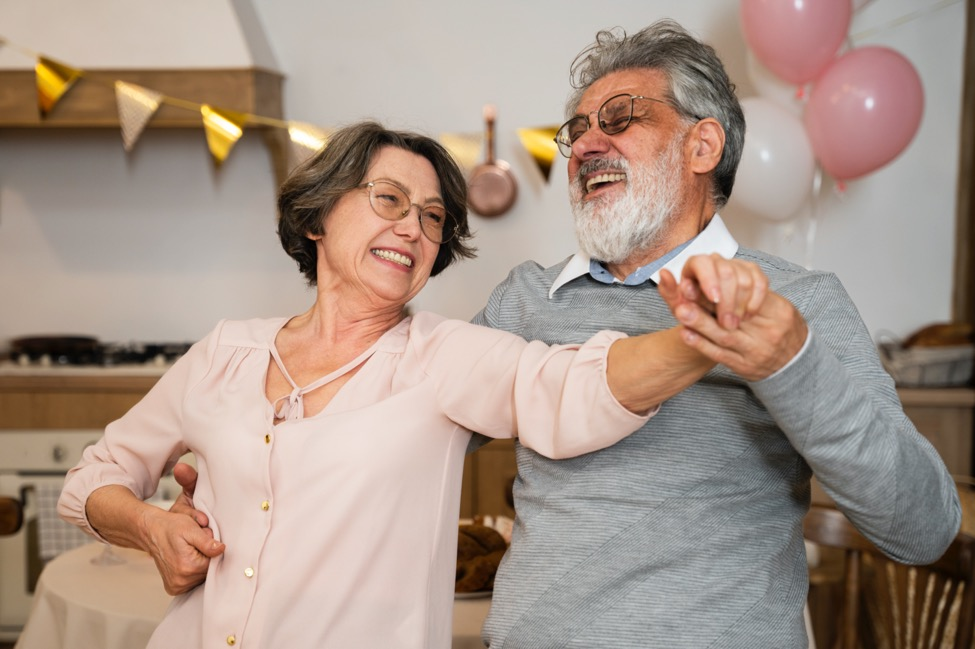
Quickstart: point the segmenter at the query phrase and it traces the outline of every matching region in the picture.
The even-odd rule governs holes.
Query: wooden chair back
[[[842,512],[832,507],[812,506],[804,521],[804,535],[807,540],[823,546],[843,549],[845,554],[843,596],[840,617],[839,649],[859,649],[863,647],[891,649],[972,649],[975,623],[975,538],[961,532],[938,561],[926,566],[909,566],[889,559],[855,528]]]
[[[23,523],[23,509],[20,501],[11,497],[0,497],[0,536],[12,535],[19,531]]]

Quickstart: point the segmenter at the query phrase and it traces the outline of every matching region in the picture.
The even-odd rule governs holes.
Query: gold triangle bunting
[[[161,93],[133,84],[120,81],[114,81],[118,113],[125,152],[130,152],[138,140],[142,132],[160,106],[163,97]]]
[[[306,123],[293,121],[288,123],[287,129],[290,143],[289,154],[289,171],[322,149],[326,143],[333,129],[326,129]]]
[[[35,68],[35,74],[38,93],[38,105],[42,117],[46,117],[65,93],[69,90],[76,80],[82,76],[82,72],[64,64],[45,57],[39,56]]]
[[[439,138],[440,142],[448,151],[467,176],[475,167],[484,142],[484,132],[477,133],[442,133]]]
[[[212,156],[218,166],[225,161],[233,147],[243,134],[243,127],[247,120],[247,114],[218,108],[203,103],[200,109],[206,134],[207,143]]]
[[[519,128],[518,132],[521,143],[533,158],[540,170],[546,183],[549,181],[551,169],[558,152],[554,138],[558,130],[557,126],[534,128]]]

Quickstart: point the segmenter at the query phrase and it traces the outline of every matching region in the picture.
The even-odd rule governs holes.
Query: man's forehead
[[[611,97],[621,94],[639,95],[651,97],[662,97],[666,91],[668,86],[665,74],[661,70],[646,68],[634,68],[610,73],[597,80],[584,91],[581,97],[577,112],[586,112],[597,109],[601,104]]]

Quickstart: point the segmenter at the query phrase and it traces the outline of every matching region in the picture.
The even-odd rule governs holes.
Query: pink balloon
[[[740,0],[740,14],[745,38],[757,58],[770,70],[785,81],[799,85],[813,80],[826,68],[847,36],[852,14],[852,0]]]
[[[923,111],[923,90],[920,77],[911,63],[899,53],[886,47],[870,46],[852,50],[843,55],[827,68],[813,87],[804,115],[804,124],[816,157],[825,171],[838,180],[850,180],[867,174],[887,164],[904,150],[917,132]]]

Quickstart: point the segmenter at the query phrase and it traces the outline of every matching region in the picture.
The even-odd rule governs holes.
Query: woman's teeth
[[[586,189],[587,193],[592,191],[593,187],[599,184],[626,180],[626,175],[621,173],[603,173],[605,174],[600,174],[589,179],[586,183]]]
[[[387,250],[379,249],[372,249],[371,253],[379,257],[411,268],[414,262],[408,257],[399,253]]]

